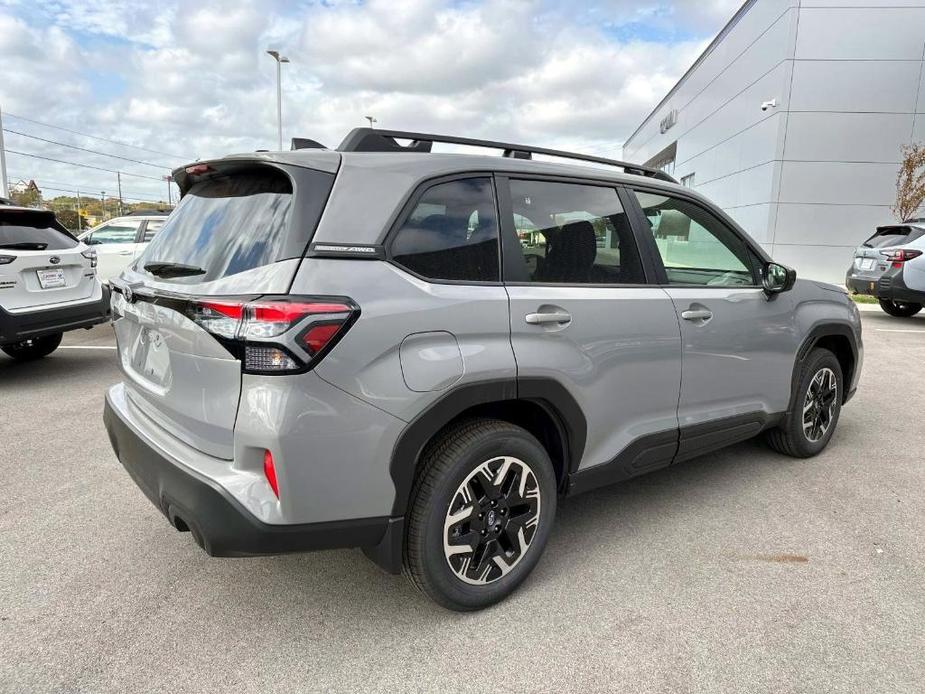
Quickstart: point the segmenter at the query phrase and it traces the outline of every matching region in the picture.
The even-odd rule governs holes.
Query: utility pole
[[[278,149],[282,152],[282,137],[281,96],[281,67],[282,63],[290,63],[289,59],[283,56],[276,50],[270,50],[265,51],[276,60],[277,86],[277,109],[278,131]]]
[[[166,182],[167,188],[167,193],[168,205],[172,207],[172,195],[171,186],[172,176],[168,175],[163,177]]]
[[[77,197],[77,215],[78,235],[82,231],[81,210],[81,199],[79,187],[76,191]]]
[[[117,179],[119,202],[119,214],[120,216],[124,215],[124,211],[122,194],[121,185],[121,173],[117,171]]]
[[[105,221],[105,191],[101,191],[101,195],[100,199],[101,205],[101,222]]]
[[[9,188],[7,175],[5,151],[3,135],[2,118],[2,109],[0,109],[0,196],[9,197]]]

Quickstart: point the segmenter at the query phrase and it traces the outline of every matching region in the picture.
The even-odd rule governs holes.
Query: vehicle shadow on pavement
[[[584,563],[590,567],[597,553],[620,556],[638,535],[658,532],[658,528],[678,522],[692,504],[702,503],[707,496],[713,497],[708,503],[716,503],[716,498],[733,494],[754,475],[789,475],[788,466],[806,463],[781,457],[754,440],[628,481],[561,501],[552,535],[542,561],[520,590],[505,602],[545,600],[549,593],[566,590]],[[412,623],[445,620],[451,613],[437,606],[415,590],[404,577],[388,575],[366,559],[358,549],[286,556],[269,559],[261,578],[275,585],[267,593],[283,597],[288,606],[315,602],[336,613],[367,621],[380,617],[394,620],[396,612],[408,612],[406,618]]]

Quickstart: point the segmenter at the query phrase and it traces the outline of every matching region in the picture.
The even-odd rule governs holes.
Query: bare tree
[[[897,220],[902,222],[912,217],[916,211],[925,201],[925,144],[916,143],[903,146],[901,150],[903,157],[897,177],[896,188],[897,192],[895,204],[892,211]]]

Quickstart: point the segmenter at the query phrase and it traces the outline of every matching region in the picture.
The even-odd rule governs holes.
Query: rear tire
[[[897,317],[910,317],[915,315],[921,311],[923,307],[922,304],[905,302],[897,302],[885,299],[880,299],[879,303],[883,311],[892,316]]]
[[[551,462],[545,448],[527,431],[504,421],[482,418],[464,421],[447,429],[424,449],[421,468],[412,491],[403,558],[404,573],[420,591],[444,607],[459,611],[473,611],[492,605],[510,595],[536,566],[549,536],[556,510],[557,481]]]
[[[833,353],[826,349],[819,348],[812,351],[805,360],[790,410],[784,421],[778,427],[767,432],[765,437],[769,445],[778,452],[796,458],[807,458],[817,455],[827,446],[835,430],[840,414],[844,391],[843,376],[840,363]]]
[[[19,361],[29,361],[41,358],[50,354],[57,349],[62,340],[63,334],[60,333],[53,334],[21,341],[0,346],[0,349],[9,356]]]

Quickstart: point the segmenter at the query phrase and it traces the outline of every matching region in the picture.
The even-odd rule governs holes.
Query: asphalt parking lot
[[[384,574],[356,550],[254,559],[210,559],[186,535],[176,532],[132,483],[112,453],[100,418],[104,388],[119,379],[109,326],[66,336],[64,348],[42,361],[22,366],[0,355],[0,557],[0,691],[79,691],[264,692],[287,691],[627,691],[922,692],[925,674],[925,315],[905,320],[864,312],[866,360],[859,394],[845,410],[830,448],[812,461],[791,461],[753,442],[563,503],[544,559],[522,589],[506,602],[482,613],[461,615],[442,610],[415,592],[403,578]]]

